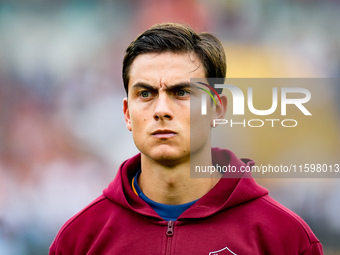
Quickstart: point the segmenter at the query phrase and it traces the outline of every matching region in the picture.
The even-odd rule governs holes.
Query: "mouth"
[[[154,131],[151,135],[157,138],[161,139],[165,139],[173,137],[177,135],[177,133],[171,130],[158,130]]]

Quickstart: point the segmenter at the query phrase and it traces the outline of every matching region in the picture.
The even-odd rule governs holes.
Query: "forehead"
[[[190,78],[204,78],[205,76],[203,65],[195,53],[177,53],[166,52],[162,53],[154,53],[142,54],[136,57],[131,66],[129,77],[129,89],[135,84],[139,82],[145,83],[154,86],[169,85],[184,82],[190,82]]]

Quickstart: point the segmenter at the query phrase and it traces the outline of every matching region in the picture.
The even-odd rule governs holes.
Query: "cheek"
[[[140,110],[134,105],[133,107],[130,107],[130,114],[131,122],[135,124],[136,125],[142,121],[144,117],[144,112]]]
[[[201,116],[200,114],[198,115],[191,116],[190,123],[190,134],[193,139],[197,138],[198,140],[200,137],[200,136],[204,137],[210,133],[211,123],[210,123],[211,118],[207,116]]]
[[[144,112],[133,112],[130,114],[131,118],[131,125],[132,129],[136,135],[136,133],[140,133],[144,132],[142,131],[147,129],[148,122],[149,123],[151,118],[148,118]]]
[[[190,120],[191,128],[194,129],[199,129],[204,130],[208,128],[209,129],[213,118],[212,113],[212,108],[210,107],[207,108],[207,113],[206,115],[202,115],[201,112],[201,108],[195,107],[196,108],[192,108],[190,114]]]
[[[210,138],[211,130],[212,110],[209,106],[208,108],[207,115],[202,115],[201,112],[201,107],[193,107],[191,108],[190,119],[190,145],[194,152],[196,147],[197,148],[201,147],[205,144],[207,143]]]

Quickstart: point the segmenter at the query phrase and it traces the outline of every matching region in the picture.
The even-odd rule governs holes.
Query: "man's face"
[[[194,149],[198,151],[201,147],[208,146],[210,151],[210,122],[201,118],[192,118],[190,122],[190,95],[194,91],[190,88],[190,78],[205,78],[203,66],[194,53],[178,54],[167,52],[158,54],[153,53],[138,55],[131,65],[129,76],[130,77],[128,98],[124,100],[124,112],[127,128],[132,132],[134,141],[138,149],[148,158],[164,165],[175,165],[190,159],[190,123],[195,123],[195,131],[192,135],[191,139],[196,139]],[[195,98],[201,98],[197,94]],[[199,116],[199,109],[197,112]]]

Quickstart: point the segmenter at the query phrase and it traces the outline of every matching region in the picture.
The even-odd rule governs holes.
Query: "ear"
[[[220,100],[215,100],[218,102],[215,108],[215,111],[213,115],[213,119],[211,121],[211,126],[214,127],[217,125],[214,126],[214,119],[224,119],[226,111],[227,111],[227,96],[223,94],[220,95],[220,96],[222,104],[218,101]]]
[[[129,131],[132,131],[131,122],[131,121],[128,105],[128,100],[129,99],[125,98],[123,100],[123,109],[124,115],[126,126]]]

